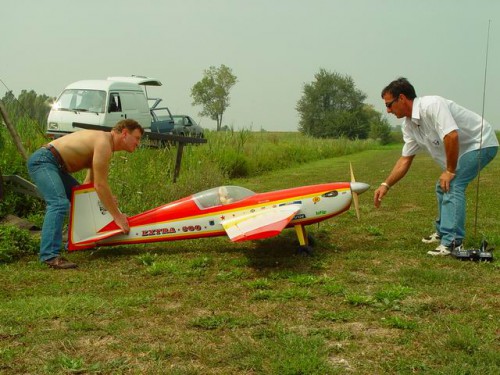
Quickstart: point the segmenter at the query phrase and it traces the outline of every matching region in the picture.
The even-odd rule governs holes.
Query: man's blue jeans
[[[46,212],[42,228],[40,250],[40,261],[42,262],[58,256],[61,250],[62,240],[62,232],[65,218],[69,210],[72,187],[80,184],[68,173],[61,170],[57,161],[50,151],[44,148],[41,148],[32,154],[28,161],[28,172],[42,195],[46,203]]]
[[[455,177],[450,181],[450,189],[448,193],[444,193],[440,186],[439,179],[436,185],[436,191],[438,207],[438,216],[436,220],[436,230],[441,236],[441,244],[448,247],[454,241],[456,245],[462,244],[465,234],[466,202],[465,192],[468,185],[478,174],[497,154],[498,147],[490,147],[479,150],[468,152],[463,155],[459,159]]]

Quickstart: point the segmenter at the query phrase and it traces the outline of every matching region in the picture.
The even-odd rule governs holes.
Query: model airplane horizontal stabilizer
[[[222,221],[221,223],[230,239],[234,242],[248,240],[253,240],[266,238],[278,235],[288,224],[296,213],[300,210],[301,205],[297,204],[283,206],[268,209],[231,219]]]
[[[114,229],[116,230],[107,231],[85,239],[78,241],[78,245],[81,246],[85,246],[92,245],[92,247],[95,247],[96,243],[105,239],[109,238],[118,234],[123,234],[123,231],[120,229]]]

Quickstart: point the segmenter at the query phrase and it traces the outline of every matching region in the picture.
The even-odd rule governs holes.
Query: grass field
[[[389,172],[401,151],[388,148],[319,161],[253,178],[230,181],[258,192],[321,182],[349,180],[349,162],[353,163],[357,180],[370,183],[373,187],[361,197],[361,222],[352,211],[308,229],[315,238],[315,254],[311,258],[298,254],[294,231],[286,231],[277,237],[260,241],[234,244],[225,238],[169,242],[145,246],[107,248],[68,255],[79,264],[79,270],[55,271],[39,264],[34,256],[0,266],[0,373],[11,374],[433,374],[500,374],[500,332],[499,263],[461,262],[451,258],[432,258],[425,253],[433,247],[420,242],[421,237],[433,231],[432,221],[435,215],[434,183],[440,172],[429,157],[418,156],[406,178],[390,191],[379,210],[373,207],[373,191]],[[499,214],[500,191],[496,187],[500,173],[500,161],[498,157],[481,175],[477,229],[474,224],[477,185],[471,184],[468,193],[468,247],[477,247],[483,236],[493,245],[500,245]]]

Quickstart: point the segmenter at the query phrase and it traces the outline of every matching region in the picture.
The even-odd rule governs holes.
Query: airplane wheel
[[[314,237],[310,234],[307,235],[308,239],[308,242],[310,246],[314,246],[315,245],[315,241]]]
[[[307,237],[308,241],[307,240],[308,245],[300,245],[299,243],[299,248],[307,247],[310,248],[314,247],[316,243],[315,239],[312,235],[308,234],[307,233]],[[298,242],[297,240],[296,244]]]
[[[313,254],[313,250],[312,246],[299,246],[298,250],[299,254],[306,256],[312,256]]]

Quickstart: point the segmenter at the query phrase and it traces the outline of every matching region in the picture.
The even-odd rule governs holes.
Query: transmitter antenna
[[[485,106],[486,86],[487,76],[488,60],[489,44],[490,30],[491,20],[489,20],[488,23],[487,37],[486,46],[485,67],[484,72],[483,95],[482,102],[481,127],[480,136],[480,144],[478,156],[478,172],[476,188],[476,205],[475,209],[474,232],[475,237],[477,233],[478,206],[479,204],[479,187],[480,183],[481,161],[481,155],[483,135],[484,120]]]

